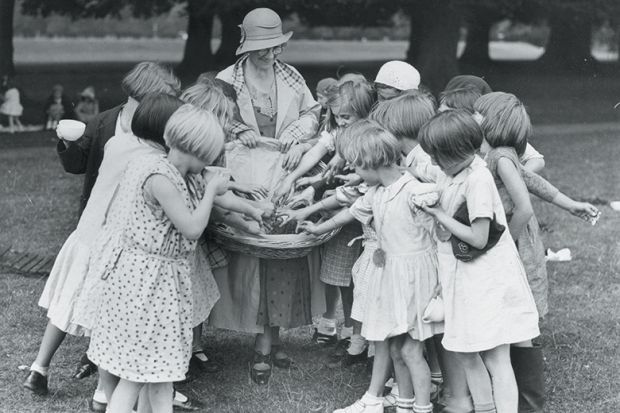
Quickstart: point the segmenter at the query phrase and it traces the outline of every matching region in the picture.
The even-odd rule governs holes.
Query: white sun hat
[[[379,83],[403,91],[407,90],[418,89],[420,82],[420,75],[417,69],[408,63],[403,61],[393,60],[395,61],[390,61],[381,66],[375,79],[375,83]]]

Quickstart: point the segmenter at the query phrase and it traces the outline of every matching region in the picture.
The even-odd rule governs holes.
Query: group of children
[[[317,235],[341,227],[340,232],[322,247],[320,277],[325,286],[326,309],[312,338],[320,345],[336,345],[327,365],[346,366],[373,358],[369,389],[359,400],[337,413],[380,412],[390,403],[399,412],[429,413],[440,403],[446,412],[543,411],[542,352],[531,341],[539,335],[538,322],[547,312],[547,283],[543,251],[529,191],[583,219],[596,216],[597,210],[589,204],[573,201],[533,172],[544,167],[543,157],[527,144],[532,125],[522,103],[512,94],[492,91],[482,79],[464,75],[453,80],[437,102],[430,93],[421,89],[419,73],[407,63],[395,61],[384,64],[373,83],[355,73],[319,82],[316,96],[324,109],[314,146],[295,162],[286,165],[290,172],[274,192],[272,201],[292,206],[277,213],[281,223],[296,222],[299,231]],[[39,303],[48,310],[49,322],[25,386],[37,393],[46,393],[49,363],[67,333],[91,336],[87,357],[99,367],[99,381],[92,408],[115,412],[141,411],[170,412],[174,403],[173,383],[184,380],[191,363],[210,365],[201,343],[202,326],[220,295],[215,280],[226,276],[226,254],[203,235],[210,218],[258,234],[263,219],[274,215],[273,202],[248,200],[258,189],[231,181],[212,165],[223,165],[224,142],[233,139],[229,125],[238,116],[233,89],[207,75],[180,95],[180,83],[169,71],[154,63],[140,63],[122,81],[129,100],[113,114],[110,137],[59,143],[59,154],[102,152],[79,223],[60,251]],[[301,209],[287,199],[293,188],[303,188]],[[328,165],[324,173],[310,178],[303,176],[322,160]],[[338,302],[342,303],[345,321],[338,336],[336,316]],[[306,219],[321,210],[332,218],[313,223]],[[384,385],[393,376],[392,396],[383,398]],[[84,172],[85,157],[76,155],[83,165],[64,168]],[[89,124],[87,135],[105,127]]]

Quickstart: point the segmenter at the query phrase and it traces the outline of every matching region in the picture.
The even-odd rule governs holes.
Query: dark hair
[[[421,129],[419,135],[420,144],[423,150],[434,158],[437,163],[443,168],[452,163],[464,160],[469,156],[474,155],[479,149],[483,140],[483,134],[482,130],[471,114],[465,110],[459,109],[457,110],[450,110],[437,114],[427,123]]]
[[[487,82],[483,79],[479,77],[471,75],[459,75],[454,77],[449,81],[444,90],[445,91],[457,89],[469,86],[476,88],[482,96],[493,91]]]
[[[470,85],[464,87],[445,91],[440,94],[440,105],[444,105],[450,109],[465,109],[473,114],[474,110],[474,104],[481,95],[478,89]]]
[[[224,80],[217,78],[213,80],[213,84],[221,90],[228,99],[236,103],[237,99],[237,94],[234,88],[231,84],[224,81]]]
[[[481,97],[476,101],[474,107],[483,117],[481,125],[486,141],[493,147],[508,146],[514,148],[519,156],[523,155],[527,146],[527,142],[532,133],[532,128],[530,119],[525,107],[521,101],[513,94],[501,92],[492,92]]]
[[[131,128],[134,135],[143,140],[151,141],[166,147],[163,136],[166,124],[171,116],[184,102],[175,96],[158,93],[151,93],[144,96],[137,108],[132,119]]]
[[[384,127],[395,136],[399,140],[404,138],[413,139],[417,139],[419,131],[423,125],[435,115],[435,106],[430,96],[417,90],[409,90],[392,99],[384,101],[378,103],[370,114],[370,118],[376,121]]]

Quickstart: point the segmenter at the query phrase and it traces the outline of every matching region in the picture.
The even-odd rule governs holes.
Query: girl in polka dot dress
[[[144,392],[144,401],[148,400],[154,412],[172,412],[172,382],[184,379],[191,355],[193,307],[190,270],[197,239],[201,236],[208,222],[214,198],[226,192],[228,179],[220,175],[210,174],[205,185],[197,174],[214,161],[223,149],[224,134],[215,116],[186,103],[172,115],[166,126],[164,138],[171,151],[166,155],[144,156],[131,163],[121,181],[106,217],[107,235],[102,241],[92,268],[99,273],[103,283],[100,302],[88,352],[89,358],[98,365],[109,401],[108,411],[130,413],[144,384],[149,383]]]

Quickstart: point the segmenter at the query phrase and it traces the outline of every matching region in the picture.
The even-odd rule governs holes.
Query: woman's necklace
[[[275,77],[268,91],[266,92],[259,90],[253,86],[248,84],[248,88],[252,102],[253,106],[257,109],[257,112],[269,117],[272,122],[277,110],[274,100],[275,100]]]

